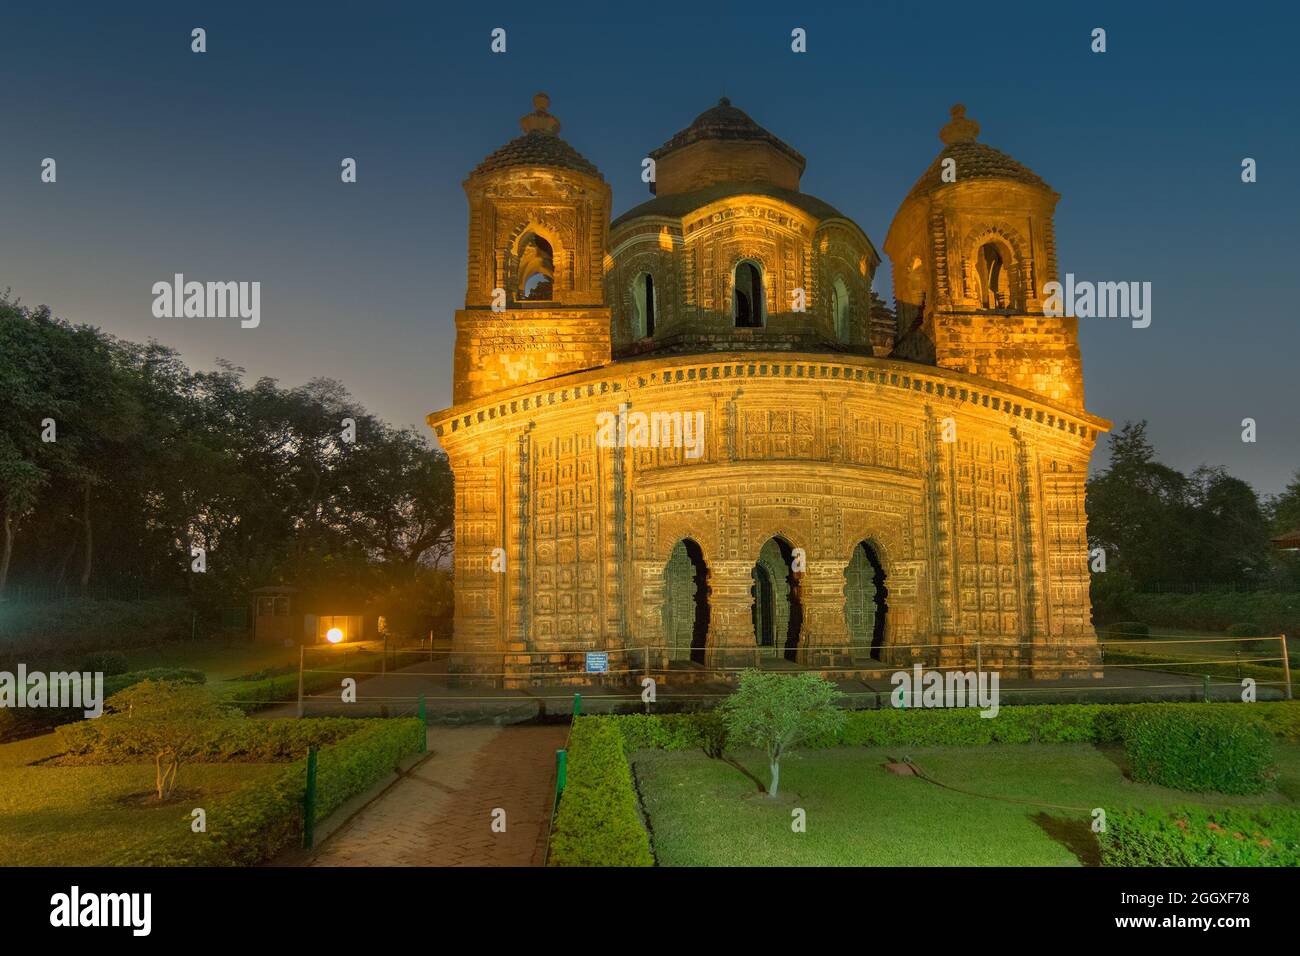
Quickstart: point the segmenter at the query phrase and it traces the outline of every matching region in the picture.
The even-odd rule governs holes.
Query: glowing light
[[[329,629],[326,634],[326,639],[331,643],[338,643],[342,641],[344,636],[342,630],[336,627]]]

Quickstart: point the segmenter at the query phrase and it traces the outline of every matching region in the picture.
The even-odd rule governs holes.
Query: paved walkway
[[[317,849],[307,863],[316,866],[541,866],[544,859],[546,831],[551,808],[555,751],[564,745],[568,726],[506,726],[430,727],[428,748],[433,754]],[[493,832],[493,810],[505,810],[505,832]]]

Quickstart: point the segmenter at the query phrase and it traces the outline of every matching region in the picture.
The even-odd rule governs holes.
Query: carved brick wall
[[[818,356],[648,358],[512,390],[434,421],[457,476],[457,644],[495,645],[544,654],[557,649],[638,647],[671,643],[665,627],[665,572],[675,544],[689,538],[699,546],[708,570],[710,621],[706,659],[725,664],[753,662],[752,570],[765,543],[776,537],[807,556],[798,591],[804,617],[798,655],[809,663],[836,662],[847,654],[845,572],[860,541],[870,545],[886,572],[885,660],[965,661],[979,641],[985,663],[1029,664],[1055,645],[1085,664],[1095,650],[1088,597],[1082,485],[1099,421],[944,371],[861,357],[832,362]],[[610,448],[598,445],[598,413],[703,413],[703,453],[692,458],[684,447]],[[496,545],[508,549],[514,586],[526,591],[508,602],[486,568],[485,552]],[[510,618],[527,613],[526,627]]]

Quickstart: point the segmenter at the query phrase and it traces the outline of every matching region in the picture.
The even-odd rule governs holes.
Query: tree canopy
[[[372,596],[404,590],[447,561],[452,545],[453,479],[446,458],[423,433],[391,426],[367,412],[339,382],[321,378],[290,389],[267,377],[248,383],[243,370],[224,362],[214,371],[193,371],[168,347],[122,341],[91,327],[54,318],[46,307],[25,308],[3,293],[0,297],[0,492],[0,596],[10,581],[75,589],[97,584],[130,593],[189,592],[199,604],[243,603],[248,588],[274,583],[300,583]],[[205,573],[192,570],[193,548],[205,550]]]

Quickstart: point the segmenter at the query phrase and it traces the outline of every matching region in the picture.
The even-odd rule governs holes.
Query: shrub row
[[[233,686],[219,687],[217,692],[223,701],[249,712],[281,702],[287,702],[297,699],[299,680],[296,668],[291,672],[251,681],[232,682]],[[361,655],[335,665],[325,670],[317,670],[303,675],[303,690],[305,694],[313,694],[332,689],[340,689],[343,677],[367,675],[380,672],[380,658],[376,655]]]
[[[1190,792],[1216,792],[1228,794],[1259,794],[1271,786],[1272,742],[1269,730],[1262,721],[1241,713],[1240,708],[1222,707],[1182,708],[1175,705],[1160,707],[1136,707],[1120,717],[1120,730],[1134,779]]]
[[[238,717],[229,719],[187,721],[187,736],[179,754],[183,760],[201,762],[227,762],[231,761],[274,762],[293,760],[304,756],[310,746],[320,747],[334,743],[361,730],[366,724],[364,719],[339,718],[255,720]],[[114,714],[61,727],[57,731],[63,751],[80,762],[102,764],[129,763],[154,759],[153,738],[137,733],[142,723],[122,714]]]
[[[1207,713],[1230,715],[1234,721],[1259,722],[1275,736],[1300,742],[1300,702],[1263,702],[1252,704],[1209,703],[1131,704],[1049,704],[1002,707],[996,718],[983,718],[975,708],[855,710],[848,713],[844,728],[836,735],[807,742],[808,747],[859,746],[961,746],[997,743],[1034,743],[1121,742],[1123,720],[1134,720],[1144,714],[1166,710],[1180,716]],[[640,749],[684,750],[716,746],[716,720],[711,712],[659,715],[622,715],[603,718],[618,728],[628,751]]]
[[[193,834],[189,812],[178,813],[174,829],[168,836],[121,852],[112,859],[112,864],[128,866],[236,866],[261,864],[302,839],[302,807],[306,774],[306,762],[301,759],[267,782],[252,785],[207,808],[207,831]],[[426,727],[416,718],[357,720],[364,728],[322,749],[318,756],[316,820],[321,821],[351,797],[366,790],[396,768],[403,758],[423,749]]]
[[[1120,867],[1255,866],[1300,866],[1300,809],[1268,806],[1219,809],[1194,808],[1113,810],[1107,814],[1105,831],[1099,835],[1103,865]]]
[[[550,843],[549,866],[653,866],[648,835],[642,822],[620,728],[607,717],[581,717],[574,720],[568,747],[568,775],[566,787],[559,801]]]

